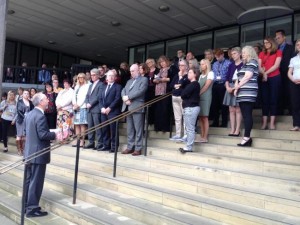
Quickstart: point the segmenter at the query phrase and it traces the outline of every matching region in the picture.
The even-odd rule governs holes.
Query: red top
[[[265,70],[265,71],[270,70],[268,69],[274,65],[276,60],[278,57],[282,58],[282,52],[281,50],[277,50],[275,54],[270,55],[270,53],[264,54],[266,53],[262,52],[259,55],[259,59],[261,59],[261,67],[266,69]],[[280,75],[279,66],[276,70],[268,74],[268,77],[273,77],[279,75]]]

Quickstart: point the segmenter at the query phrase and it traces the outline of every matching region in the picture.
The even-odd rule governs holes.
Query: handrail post
[[[145,119],[146,117],[145,124],[145,129],[146,127],[145,134],[145,143],[144,156],[147,156],[147,152],[148,138],[148,128],[149,120],[148,122],[149,110],[149,106],[148,104],[146,108],[146,112]]]
[[[116,128],[115,135],[115,145],[114,160],[113,176],[114,177],[116,177],[117,160],[117,155],[119,147],[119,120],[117,120],[116,123],[115,130]]]
[[[77,136],[77,147],[76,145],[77,149],[76,152],[75,169],[74,177],[73,194],[73,204],[76,204],[77,188],[78,174],[79,162],[80,146],[80,138],[81,137]]]
[[[170,129],[169,138],[172,138],[172,134],[173,122],[173,117],[171,114],[170,119]]]
[[[24,165],[23,185],[22,201],[21,212],[20,225],[24,225],[25,217],[25,204],[27,196],[27,184],[26,186],[27,171],[28,167],[26,163]]]

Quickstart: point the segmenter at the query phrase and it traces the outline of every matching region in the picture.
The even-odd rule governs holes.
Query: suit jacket
[[[17,71],[16,76],[16,82],[19,83],[30,83],[30,74],[28,69],[26,68],[21,68]]]
[[[38,82],[41,83],[47,83],[51,81],[51,75],[49,71],[45,69],[46,70],[40,70],[38,73]]]
[[[55,134],[54,132],[50,132],[48,127],[47,120],[44,114],[39,109],[35,108],[33,110],[28,113],[25,119],[25,125],[26,139],[24,157],[26,158],[31,155],[37,152],[42,152],[43,148],[48,148],[50,145],[50,140],[54,140],[55,138]],[[32,160],[31,159],[30,163],[37,164],[46,164],[50,162],[50,152],[47,153]]]
[[[122,87],[120,84],[114,83],[106,93],[106,96],[105,93],[106,89],[108,85],[105,85],[102,90],[100,96],[99,102],[100,106],[100,109],[109,107],[111,110],[109,114],[113,114],[116,115],[120,114],[121,110],[121,106],[122,100],[121,95]]]
[[[104,84],[99,80],[92,92],[92,90],[93,84],[90,84],[86,97],[86,104],[91,104],[91,108],[88,109],[88,112],[93,113],[101,113],[101,109],[99,103],[100,95],[102,91]]]
[[[285,76],[287,77],[288,68],[290,61],[291,58],[295,56],[295,50],[293,46],[289,44],[286,44],[284,49],[283,52],[282,59],[280,65],[280,70],[281,76]]]
[[[136,80],[134,84],[133,85],[134,79],[130,79],[126,84],[121,93],[121,96],[128,96],[130,101],[131,101],[131,104],[128,106],[123,101],[122,112],[123,112],[128,108],[128,110],[133,110],[142,105],[144,105],[143,104],[145,100],[145,94],[147,90],[148,86],[148,79],[145,77],[143,77],[139,76]],[[143,112],[143,110],[138,111],[141,112]]]

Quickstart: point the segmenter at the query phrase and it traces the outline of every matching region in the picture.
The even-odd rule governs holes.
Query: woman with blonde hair
[[[264,46],[263,50],[259,55],[259,61],[258,59],[259,67],[259,71],[262,75],[262,83],[261,87],[262,99],[262,113],[263,115],[262,120],[262,124],[261,129],[265,130],[268,126],[267,125],[269,115],[270,117],[270,124],[269,129],[272,130],[276,129],[275,125],[275,121],[277,113],[277,109],[278,101],[280,93],[279,92],[281,84],[281,78],[279,69],[282,57],[282,51],[278,50],[277,45],[275,41],[272,37],[265,37],[264,40]],[[282,74],[285,76],[287,74]]]
[[[254,48],[250,46],[245,46],[242,50],[242,56],[243,64],[242,68],[238,71],[234,89],[234,95],[236,96],[236,100],[239,104],[244,121],[244,126],[245,128],[244,135],[240,143],[236,145],[243,147],[252,145],[252,140],[251,136],[250,136],[253,124],[253,118],[252,113],[254,105],[256,101],[258,90],[257,78],[258,76],[258,60],[257,55]]]
[[[169,74],[170,63],[169,59],[165,56],[164,55],[159,57],[158,62],[160,69],[159,73],[155,76],[153,82],[156,84],[155,89],[155,96],[160,96],[165,94],[170,90],[169,85],[169,84],[172,79],[171,74]],[[170,114],[171,101],[170,97],[168,97],[156,103],[155,110],[155,120],[154,125],[155,131],[159,131],[168,132],[170,131],[170,120],[171,112]]]
[[[89,84],[87,82],[86,77],[84,73],[79,73],[77,77],[77,84],[76,84],[72,100],[73,107],[74,113],[74,120],[75,132],[78,136],[78,134],[82,134],[86,131],[87,127],[87,109],[85,101],[87,93],[89,88]],[[83,136],[80,141],[80,147],[84,147],[84,136]],[[76,144],[72,146],[74,147],[78,146]]]
[[[208,138],[209,122],[208,118],[212,99],[212,86],[214,78],[214,74],[212,70],[211,69],[211,64],[209,60],[207,59],[202,59],[200,62],[200,69],[201,73],[198,81],[200,85],[200,114],[199,121],[201,132],[201,138],[199,142],[204,143],[208,142]]]
[[[0,105],[0,110],[2,113],[1,117],[2,123],[2,136],[4,147],[3,152],[7,152],[8,150],[7,141],[8,143],[8,133],[9,131],[15,123],[17,115],[17,110],[15,98],[15,94],[14,92],[10,90],[8,93],[7,99],[2,101]]]

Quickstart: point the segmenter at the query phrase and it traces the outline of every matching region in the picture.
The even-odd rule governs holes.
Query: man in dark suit
[[[115,117],[121,113],[121,102],[122,104],[121,94],[122,86],[119,84],[115,83],[116,78],[117,78],[115,73],[111,70],[109,70],[106,74],[107,83],[102,90],[99,101],[101,110],[101,122],[104,122],[111,119]],[[116,123],[113,123],[107,126],[106,126],[102,129],[103,135],[103,147],[99,150],[104,151],[115,152],[116,148],[115,142],[116,128]]]
[[[148,86],[148,78],[140,76],[139,72],[139,68],[137,64],[133,64],[130,68],[131,78],[126,84],[121,93],[122,98],[123,102],[122,111],[123,112],[127,110],[133,110],[139,107],[144,104],[145,98],[145,94],[147,90]],[[128,154],[132,153],[133,156],[141,155],[142,145],[143,130],[144,120],[144,110],[140,110],[127,116],[127,149],[122,152],[122,154]],[[135,145],[135,150],[132,149]]]
[[[295,50],[294,47],[286,42],[286,35],[284,30],[278,30],[275,32],[276,36],[275,38],[278,45],[278,49],[282,51],[282,57],[280,65],[280,72],[282,80],[281,89],[281,93],[278,106],[279,108],[277,113],[283,115],[284,113],[284,109],[289,109],[289,110],[291,114],[290,97],[290,82],[287,74],[288,72],[290,60],[295,54]]]
[[[39,152],[43,152],[45,148],[50,148],[50,140],[54,140],[56,137],[56,133],[50,132],[47,124],[47,120],[44,114],[44,111],[47,107],[49,102],[46,96],[42,93],[38,93],[33,96],[32,102],[35,107],[32,111],[30,111],[26,117],[25,122],[25,130],[27,135],[26,140],[24,157],[25,159],[35,153]],[[46,169],[46,164],[50,163],[50,152],[40,156],[33,159],[29,161],[27,166],[26,187],[27,193],[25,197],[26,217],[35,217],[46,216],[48,213],[40,210],[39,203],[43,188]]]
[[[101,110],[99,102],[100,96],[101,93],[104,85],[103,84],[99,79],[99,69],[95,68],[91,70],[91,78],[93,83],[89,86],[89,89],[86,98],[86,103],[88,112],[87,116],[88,124],[88,129],[100,124],[101,122],[101,116],[100,114]],[[103,143],[102,130],[98,129],[94,132],[88,133],[88,137],[89,143],[83,148],[87,149],[94,148],[95,150],[99,150],[103,147]],[[95,145],[95,138],[97,141],[97,145]],[[95,137],[96,134],[96,139]]]
[[[16,74],[16,78],[15,78],[17,83],[30,83],[30,74],[28,69],[27,68],[27,63],[25,62],[22,63],[22,68],[18,69],[18,70]]]

